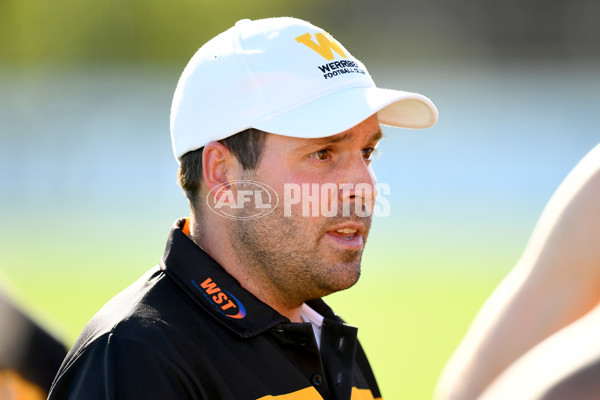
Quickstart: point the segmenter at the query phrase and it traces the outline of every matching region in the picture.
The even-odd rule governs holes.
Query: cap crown
[[[235,26],[215,37],[200,48],[187,65],[180,79],[174,96],[171,114],[171,130],[173,149],[178,160],[185,153],[202,147],[211,141],[220,140],[261,123],[334,92],[355,87],[371,88],[376,86],[363,64],[352,56],[342,45],[321,29],[307,22],[295,18],[284,17],[252,21],[248,20],[239,21]],[[282,134],[286,132],[270,132]]]

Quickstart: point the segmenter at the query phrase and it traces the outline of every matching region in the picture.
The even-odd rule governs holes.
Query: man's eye
[[[329,149],[323,149],[310,154],[310,157],[319,160],[326,160],[328,159],[330,155],[329,153]]]
[[[375,154],[376,153],[376,149],[373,147],[370,147],[363,149],[362,154],[363,152],[363,158],[370,161]]]

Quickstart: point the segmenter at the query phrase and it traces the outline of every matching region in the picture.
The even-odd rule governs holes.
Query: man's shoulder
[[[202,312],[186,294],[157,266],[151,269],[136,281],[108,301],[87,324],[70,350],[59,371],[57,378],[72,379],[71,375],[76,375],[89,368],[105,368],[105,363],[114,364],[111,360],[119,360],[117,364],[127,363],[133,360],[145,359],[149,367],[153,362],[163,365],[176,365],[176,358],[185,356],[178,345],[190,339],[190,335],[199,333],[198,324],[203,324]]]
[[[87,326],[80,338],[81,342],[76,343],[68,354],[53,383],[49,398],[105,399],[124,398],[187,398],[195,389],[190,377],[189,369],[181,362],[182,352],[173,345],[179,340],[172,334],[166,336],[164,328],[168,324],[156,316],[144,302],[140,301],[110,329],[108,324]],[[188,398],[201,398],[201,396],[192,396]]]
[[[140,342],[146,341],[155,345],[159,345],[164,342],[165,331],[171,331],[172,335],[183,334],[182,330],[170,328],[187,325],[189,321],[183,319],[191,313],[200,314],[189,297],[179,289],[175,283],[157,266],[149,270],[141,277],[106,303],[86,325],[67,356],[67,361],[75,358],[94,342],[106,341],[110,338],[130,339]],[[159,335],[163,340],[155,340]]]

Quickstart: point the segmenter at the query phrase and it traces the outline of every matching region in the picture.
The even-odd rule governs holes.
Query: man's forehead
[[[276,145],[280,144],[294,151],[313,150],[320,147],[325,147],[337,144],[354,143],[361,146],[379,141],[384,136],[380,128],[371,132],[367,135],[357,133],[353,131],[349,131],[326,137],[320,138],[296,138],[274,134],[268,134],[267,140]]]
[[[343,132],[330,136],[315,138],[302,138],[292,137],[275,134],[267,135],[274,138],[276,142],[281,142],[285,141],[293,145],[297,148],[308,148],[331,145],[339,143],[350,142],[356,142],[363,146],[366,143],[378,142],[383,136],[381,128],[376,117],[372,117],[353,127]]]
[[[353,141],[357,140],[369,142],[377,141],[383,137],[383,134],[380,128],[369,133],[371,135],[366,136],[366,140],[359,134],[354,131],[348,131],[340,133],[335,135],[322,138],[306,139],[306,140],[311,142],[311,145],[322,145],[339,143],[349,141]]]

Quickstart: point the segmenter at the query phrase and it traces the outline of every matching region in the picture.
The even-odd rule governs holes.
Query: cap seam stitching
[[[271,114],[271,110],[268,103],[267,103],[265,94],[261,87],[256,83],[256,75],[253,69],[247,59],[245,53],[246,49],[242,43],[242,40],[239,28],[236,27],[237,33],[237,42],[241,50],[241,54],[242,62],[251,76],[251,82],[252,84],[260,94],[263,104],[268,113]]]

